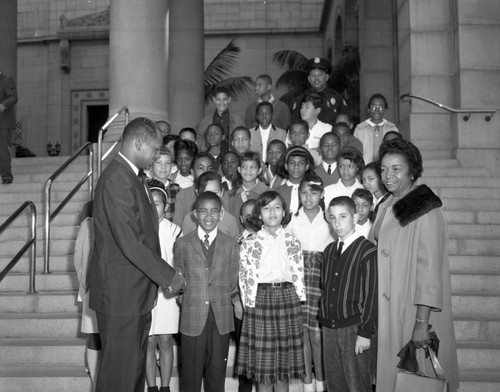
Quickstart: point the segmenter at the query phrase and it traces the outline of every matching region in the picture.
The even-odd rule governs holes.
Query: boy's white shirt
[[[368,218],[364,224],[362,224],[356,223],[355,229],[360,235],[366,237],[364,238],[368,238],[368,235],[370,230],[372,226],[372,223]]]
[[[338,241],[337,248],[338,250],[338,244],[341,242],[343,242],[342,253],[341,251],[341,255],[354,241],[360,237],[360,235],[355,229],[351,235],[350,235],[343,241],[339,238]]]
[[[306,142],[309,149],[319,149],[319,143],[322,136],[326,133],[332,131],[332,125],[318,120],[313,127],[309,129],[309,137]]]

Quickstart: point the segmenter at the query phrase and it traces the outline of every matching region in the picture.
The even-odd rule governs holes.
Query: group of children
[[[225,88],[217,90],[214,99],[216,113],[203,119],[204,129],[183,128],[178,135],[170,135],[166,128],[162,148],[148,175],[148,182],[160,223],[159,231],[162,257],[185,275],[185,291],[174,299],[160,289],[149,333],[146,378],[149,392],[156,391],[156,367],[160,364],[161,392],[168,392],[173,363],[173,335],[180,333],[181,391],[200,391],[203,378],[205,391],[224,391],[230,332],[234,331],[238,349],[235,367],[241,392],[251,391],[254,382],[260,391],[286,391],[291,379],[302,379],[305,392],[333,390],[372,391],[374,354],[370,341],[376,327],[376,253],[374,245],[366,239],[379,205],[389,195],[382,183],[375,148],[388,138],[401,136],[382,116],[387,104],[384,97],[377,94],[369,100],[369,122],[351,134],[352,125],[347,115],[339,113],[333,126],[317,119],[323,102],[316,93],[305,95],[300,112],[301,120],[292,121],[270,92],[271,79],[262,74],[258,79],[259,102],[253,105],[254,122],[248,127],[237,116],[229,115],[230,94]],[[277,107],[282,128],[273,125]]]
[[[149,173],[151,190],[160,220],[162,250],[165,260],[181,270],[186,278],[186,288],[179,298],[169,298],[160,290],[158,303],[154,311],[148,351],[147,378],[149,391],[156,391],[156,351],[160,351],[161,391],[167,391],[172,367],[172,333],[181,332],[181,391],[200,391],[203,378],[205,391],[224,391],[230,331],[235,330],[238,349],[235,370],[239,377],[240,391],[250,391],[253,383],[257,383],[260,391],[286,391],[291,379],[302,379],[305,391],[345,390],[370,391],[373,380],[371,339],[376,327],[376,253],[374,245],[366,239],[379,205],[389,195],[381,181],[380,168],[375,161],[365,165],[363,143],[350,133],[352,125],[346,115],[339,114],[333,127],[318,120],[321,102],[315,94],[305,96],[301,113],[302,119],[291,123],[286,131],[273,125],[273,105],[264,100],[255,106],[255,127],[236,126],[229,134],[222,123],[210,123],[202,134],[190,128],[184,128],[177,137],[166,135],[158,158]],[[369,110],[380,114],[380,97],[370,101]],[[388,132],[380,140],[401,136],[396,132]],[[371,136],[378,138],[383,132],[378,131]],[[161,316],[169,322],[156,322]],[[228,94],[223,89],[216,94]]]

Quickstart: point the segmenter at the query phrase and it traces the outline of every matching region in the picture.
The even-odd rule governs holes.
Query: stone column
[[[359,17],[359,47],[361,60],[360,79],[360,120],[364,121],[367,116],[367,106],[369,97],[376,93],[384,94],[388,102],[389,109],[384,116],[390,121],[398,124],[398,98],[396,73],[394,60],[395,56],[394,46],[396,31],[395,32],[393,0],[380,0],[375,2],[368,0],[360,2]]]
[[[169,120],[171,124],[172,133],[177,134],[182,127],[191,127],[196,128],[204,112],[204,20],[204,2],[200,0],[176,0],[170,1],[169,14],[169,33],[168,84],[168,102]]]
[[[2,73],[11,77],[17,82],[17,0],[2,0],[0,4],[0,70]]]
[[[453,79],[453,66],[455,54],[452,32],[452,23],[453,17],[450,5],[451,0],[403,0],[398,2],[397,18],[398,28],[398,42],[399,84],[401,94],[408,92],[434,100],[451,107],[456,107],[455,93]],[[449,113],[427,103],[413,99],[411,105],[407,103],[400,103],[400,129],[405,136],[409,138],[421,149],[424,159],[441,158],[450,158],[452,154],[452,115]]]
[[[168,0],[149,0],[145,2],[134,0],[112,0],[110,10],[110,88],[109,111],[111,116],[124,105],[130,109],[130,120],[143,116],[155,121],[167,118],[167,79],[166,20],[168,5]],[[104,138],[106,142],[116,141],[122,135],[124,124],[124,116],[120,116],[118,121],[110,127]]]

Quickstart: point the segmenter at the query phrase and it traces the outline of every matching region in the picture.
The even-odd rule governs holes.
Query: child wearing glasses
[[[355,128],[354,135],[357,138],[362,142],[363,148],[363,156],[365,164],[378,160],[378,152],[381,144],[386,133],[392,131],[399,132],[396,126],[384,118],[385,111],[388,109],[387,99],[381,94],[375,94],[370,97],[368,108],[368,112],[369,118],[362,122]]]

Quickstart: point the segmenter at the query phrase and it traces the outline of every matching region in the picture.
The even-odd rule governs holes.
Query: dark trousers
[[[370,362],[372,358],[371,352],[372,348],[359,355],[355,355],[355,346],[358,327],[356,325],[338,329],[322,328],[324,364],[328,392],[372,392],[372,385],[370,371]]]
[[[151,323],[151,314],[132,317],[113,317],[96,311],[98,325],[101,344],[100,361],[97,380],[96,392],[143,392],[145,384],[146,357],[147,347],[147,339]]]
[[[9,148],[12,144],[14,129],[6,128],[0,128],[0,175],[2,179],[12,179],[11,160],[11,154]]]
[[[246,377],[242,375],[238,375],[238,392],[251,392],[252,390],[252,381],[250,380]],[[235,317],[234,316],[235,332],[235,337],[236,347],[238,351],[241,332],[241,330],[243,322]]]
[[[198,336],[188,336],[181,333],[181,355],[182,365],[180,390],[183,392],[200,392],[204,373],[205,375],[204,392],[219,392],[224,391],[228,355],[230,339],[230,334],[220,335],[215,320],[211,307],[210,308],[206,323],[202,333]]]

